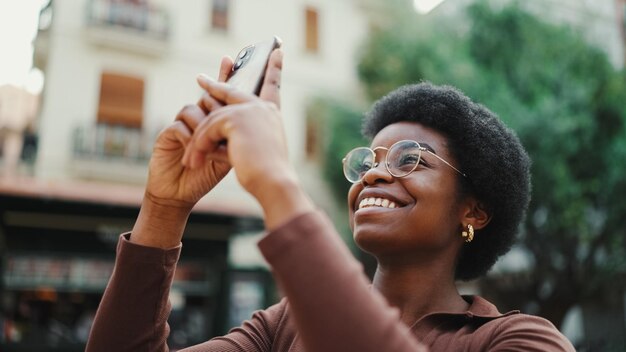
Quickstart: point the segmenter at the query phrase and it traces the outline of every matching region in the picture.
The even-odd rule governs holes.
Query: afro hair
[[[470,280],[483,275],[490,269],[499,257],[508,252],[513,243],[520,224],[525,214],[530,198],[530,159],[515,133],[510,129],[492,112],[485,107],[472,101],[456,88],[449,86],[437,86],[427,82],[423,82],[400,87],[375,102],[370,112],[366,114],[363,124],[363,135],[372,138],[387,125],[402,121],[411,121],[436,130],[446,138],[450,152],[457,162],[460,169],[467,175],[467,179],[460,176],[460,192],[469,192],[485,205],[491,216],[491,222],[484,228],[477,231],[473,241],[465,245],[458,256],[455,278],[459,280]]]

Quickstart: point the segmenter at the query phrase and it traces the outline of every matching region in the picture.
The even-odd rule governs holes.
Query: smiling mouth
[[[370,197],[371,198],[364,198],[359,204],[358,209],[361,209],[369,207],[375,207],[388,208],[392,209],[397,207],[396,203],[387,199]]]

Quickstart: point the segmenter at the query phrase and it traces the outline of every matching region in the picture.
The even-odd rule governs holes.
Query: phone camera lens
[[[241,50],[237,57],[235,62],[233,66],[233,71],[237,70],[246,64],[250,59],[253,55],[255,48],[254,46],[250,46]]]
[[[243,62],[243,60],[239,59],[237,59],[237,60],[233,66],[233,70],[237,70],[238,69],[242,66]]]
[[[248,48],[246,48],[242,49],[242,50],[238,56],[238,58],[239,60],[243,59],[247,55],[249,51]]]

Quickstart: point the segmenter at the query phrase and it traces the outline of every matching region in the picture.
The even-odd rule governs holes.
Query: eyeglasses
[[[393,144],[390,148],[382,147],[377,147],[373,149],[366,147],[358,147],[349,152],[342,161],[344,175],[349,182],[356,183],[360,182],[366,173],[371,169],[377,167],[379,163],[375,162],[377,150],[386,150],[385,162],[385,166],[389,174],[397,178],[406,177],[415,170],[422,160],[422,152],[426,152],[434,156],[464,177],[468,177],[467,176],[438,155],[428,147],[420,145],[418,142],[410,140],[402,140]]]

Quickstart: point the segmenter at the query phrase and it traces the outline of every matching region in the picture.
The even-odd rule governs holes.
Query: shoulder
[[[485,324],[482,328],[489,330],[490,339],[489,346],[489,351],[513,351],[517,350],[524,351],[574,351],[575,349],[566,337],[549,321],[543,318],[536,316],[512,312],[512,314],[506,314]]]
[[[479,296],[466,296],[465,298],[471,305],[468,313],[471,317],[476,327],[472,339],[473,343],[480,345],[482,350],[497,351],[574,351],[573,346],[561,332],[548,320],[541,317],[521,313],[517,310],[511,311],[504,314],[500,313],[494,304]]]

